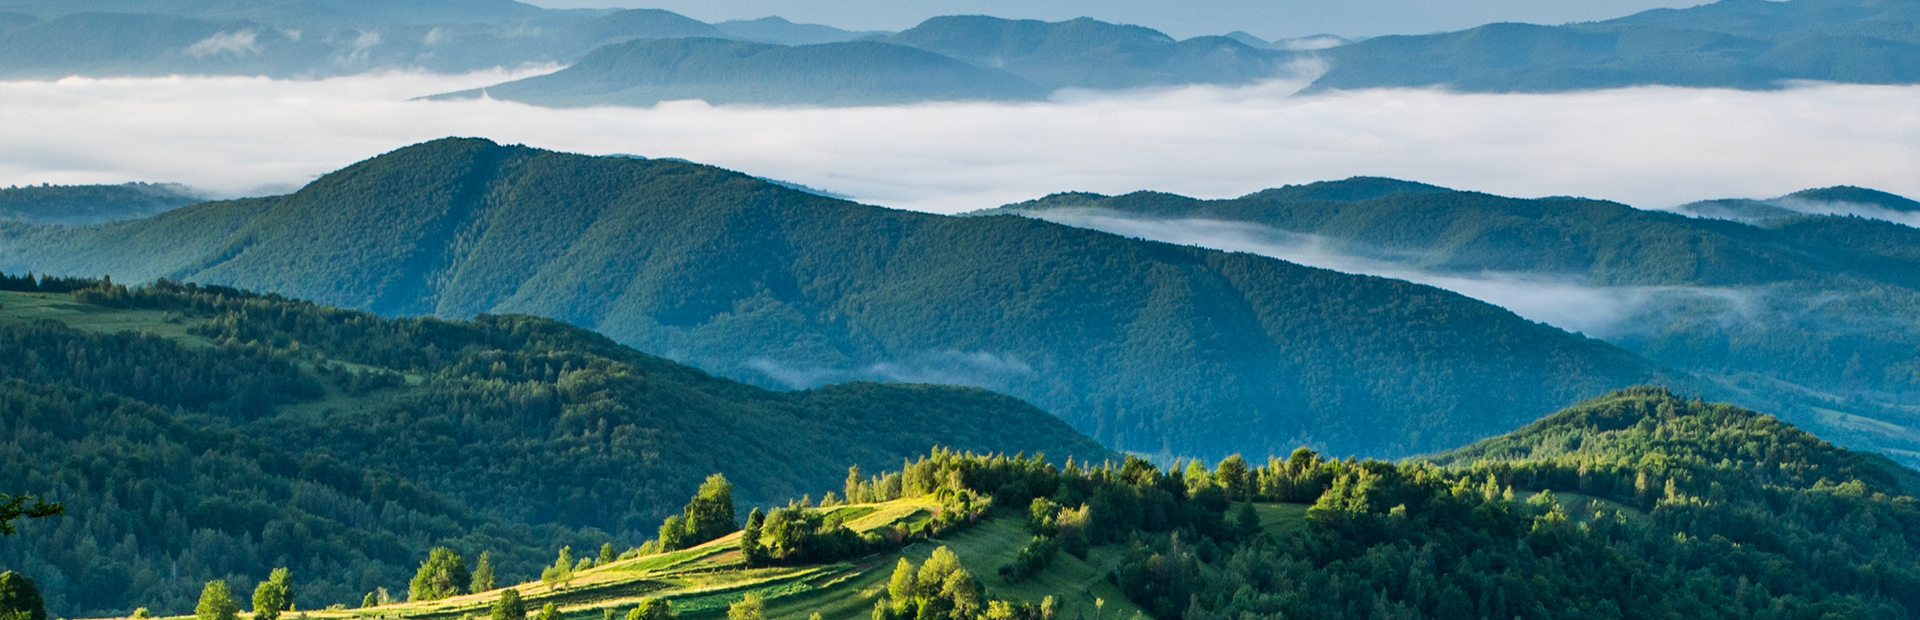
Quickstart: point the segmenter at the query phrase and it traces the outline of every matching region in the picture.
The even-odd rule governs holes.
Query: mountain
[[[850,383],[797,392],[772,392],[726,380],[615,344],[602,336],[549,320],[507,314],[454,322],[427,318],[390,319],[271,296],[169,283],[134,289],[99,282],[0,278],[0,378],[0,488],[65,502],[67,517],[24,525],[21,535],[0,540],[0,565],[31,572],[57,615],[125,614],[137,606],[184,614],[205,580],[296,566],[303,607],[356,601],[373,587],[401,585],[430,546],[448,544],[491,551],[503,575],[534,575],[560,544],[588,550],[609,542],[637,545],[711,473],[724,473],[745,505],[781,504],[789,497],[841,489],[850,464],[874,472],[939,446],[992,453],[1045,453],[1058,460],[1104,461],[1114,454],[1028,404],[980,389],[900,384]]]
[[[1180,40],[1143,26],[1115,24],[1084,18],[1052,23],[1033,20],[1011,20],[985,16],[949,16],[933,18],[884,40],[890,43],[909,46],[957,58],[981,66],[1006,70],[1047,88],[1128,88],[1202,83],[1244,84],[1280,76],[1292,54],[1253,47],[1228,37],[1202,37]]]
[[[1887,221],[1824,214],[1848,212],[1832,205],[1880,209],[1887,218],[1897,218],[1912,201],[1881,192],[1846,187],[1811,190],[1768,201],[1716,201],[1688,206],[1684,212],[1723,218],[1705,219],[1577,198],[1515,199],[1388,179],[1357,178],[1266,190],[1229,200],[1203,200],[1146,192],[1114,197],[1067,193],[995,210],[1146,236],[1193,230],[1185,242],[1218,247],[1238,235],[1352,271],[1394,274],[1464,287],[1553,285],[1535,294],[1501,293],[1516,301],[1532,303],[1538,295],[1599,294],[1581,316],[1602,315],[1593,333],[1657,362],[1712,379],[1724,387],[1847,444],[1882,449],[1910,460],[1920,451],[1920,380],[1913,352],[1920,344],[1920,262],[1920,229]],[[1239,227],[1222,231],[1219,221]]]
[[[128,282],[164,277],[267,291],[388,315],[461,317],[507,312],[547,316],[599,331],[624,344],[759,385],[805,387],[858,378],[977,385],[1026,399],[1117,450],[1196,455],[1277,451],[1304,443],[1344,454],[1406,455],[1464,443],[1612,388],[1687,380],[1612,346],[1523,319],[1504,310],[1432,287],[1305,267],[1267,258],[1142,241],[1019,217],[950,217],[877,208],[796,191],[733,172],[678,161],[569,155],[472,139],[446,139],[405,148],[331,173],[289,196],[200,204],[144,220],[87,227],[51,227],[0,223],[0,269],[58,274],[109,274]]]
[[[1428,35],[1379,37],[1324,51],[1331,68],[1308,91],[1389,87],[1440,87],[1469,92],[1545,92],[1646,85],[1759,89],[1778,88],[1791,79],[1874,84],[1896,84],[1920,82],[1920,10],[1914,3],[1871,0],[1724,0],[1686,9],[1657,9],[1609,21],[1553,26],[1501,23],[1455,32]]]
[[[202,200],[185,186],[168,184],[128,183],[123,185],[39,186],[11,187],[0,189],[0,219],[37,224],[81,225],[144,218]]]
[[[81,3],[40,0],[0,0],[0,12],[18,13],[48,19],[88,13],[144,14],[211,20],[243,20],[295,27],[343,27],[403,24],[412,25],[498,23],[511,23],[548,20],[591,12],[550,10],[511,0],[313,0],[291,1],[199,0],[91,0]]]
[[[1004,71],[981,68],[919,49],[876,42],[850,42],[789,46],[703,38],[680,39],[640,39],[596,49],[579,62],[559,72],[438,96],[444,99],[488,97],[558,107],[605,105],[650,106],[665,100],[700,99],[712,104],[886,105],[932,100],[1042,100],[1047,92]]]
[[[893,33],[880,31],[850,31],[819,24],[798,24],[777,16],[750,20],[731,20],[714,24],[716,28],[725,33],[728,38],[757,42],[787,45],[803,45],[851,41],[871,37],[889,35]]]
[[[950,100],[1041,100],[1057,88],[1129,88],[1203,83],[1245,84],[1281,75],[1293,53],[1256,48],[1225,37],[1203,37],[1179,41],[1148,28],[1107,23],[1085,18],[1056,23],[975,16],[936,17],[904,32],[850,41],[857,33],[764,20],[722,24],[731,37],[777,43],[765,44],[699,39],[674,41],[638,40],[594,50],[575,65],[556,73],[436,97],[447,98],[491,97],[548,106],[649,105],[665,100],[700,99],[715,104],[881,105]]]

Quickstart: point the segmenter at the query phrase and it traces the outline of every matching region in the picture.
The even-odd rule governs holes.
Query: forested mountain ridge
[[[1876,84],[1902,84],[1920,81],[1920,10],[1913,2],[1868,0],[1723,0],[1683,9],[1656,9],[1613,20],[1552,26],[1500,22],[1458,32],[1424,35],[1379,37],[1324,51],[1330,68],[1307,91],[1388,87],[1440,87],[1467,92],[1546,92],[1648,85],[1777,89],[1797,80]]]
[[[1026,399],[1115,448],[1158,453],[1218,455],[1236,451],[1275,451],[1306,443],[1345,453],[1408,455],[1476,439],[1610,388],[1687,380],[1608,345],[1527,321],[1500,309],[1430,287],[1308,268],[1266,258],[1146,242],[1017,217],[957,218],[876,208],[791,190],[733,172],[675,161],[573,155],[449,138],[402,149],[334,172],[287,197],[191,206],[147,221],[87,227],[0,226],[0,268],[57,273],[115,273],[134,282],[161,276],[282,293],[385,314],[460,317],[499,312],[536,313],[594,329],[623,343],[761,385],[805,387],[856,377],[979,385]]]
[[[1636,209],[1618,203],[1572,198],[1517,199],[1385,179],[1357,178],[1264,190],[1235,199],[1204,200],[1147,192],[1112,197],[1064,193],[995,210],[1096,227],[1128,222],[1227,222],[1326,255],[1352,258],[1431,276],[1487,280],[1545,278],[1629,299],[1595,335],[1662,364],[1711,378],[1736,393],[1744,392],[1743,404],[1768,408],[1849,446],[1881,448],[1912,462],[1920,447],[1920,399],[1920,323],[1912,319],[1920,309],[1920,229],[1888,221],[1820,214],[1873,207],[1898,218],[1909,199],[1851,186],[1815,189],[1765,201],[1715,201],[1684,206],[1683,211],[1744,222]]]
[[[137,606],[182,612],[208,578],[228,578],[245,587],[275,566],[291,566],[302,575],[302,606],[352,602],[378,587],[399,588],[426,550],[438,544],[491,552],[504,580],[534,574],[558,546],[638,545],[709,473],[726,473],[744,504],[767,504],[841,488],[850,464],[876,471],[936,446],[1101,461],[1113,454],[1030,405],[976,388],[852,383],[799,392],[768,392],[634,351],[579,328],[527,316],[482,316],[468,323],[425,318],[393,319],[232,290],[166,283],[134,289],[97,282],[7,277],[0,288],[0,429],[0,489],[64,501],[68,516],[22,524],[21,535],[0,539],[0,564],[33,574],[57,616],[124,615]]]
[[[120,185],[34,186],[0,188],[0,219],[37,224],[79,225],[144,218],[203,200],[184,186],[168,184],[129,183]]]

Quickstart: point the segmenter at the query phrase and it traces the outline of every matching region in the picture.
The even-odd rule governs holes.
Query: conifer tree
[[[612,542],[605,542],[600,549],[599,556],[595,566],[603,566],[612,563],[616,558]]]
[[[478,560],[469,588],[469,592],[478,593],[494,589],[495,578],[490,551],[483,551]]]

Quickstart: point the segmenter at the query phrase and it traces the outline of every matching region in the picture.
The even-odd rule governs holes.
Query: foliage
[[[1920,452],[1920,439],[1901,433],[1878,432],[1870,421],[1852,428],[1820,410],[1839,410],[1910,428],[1920,422],[1908,405],[1920,402],[1920,319],[1920,228],[1856,217],[1814,216],[1772,205],[1873,204],[1894,211],[1913,202],[1881,192],[1843,187],[1810,190],[1769,201],[1747,201],[1783,214],[1762,225],[1635,208],[1614,202],[1561,197],[1517,199],[1381,178],[1357,178],[1268,189],[1234,199],[1200,200],[1149,191],[1116,196],[1060,194],[994,211],[1058,218],[1097,209],[1132,218],[1224,220],[1323,238],[1331,250],[1433,274],[1508,273],[1577,280],[1592,285],[1644,291],[1642,309],[1619,317],[1593,334],[1664,365],[1722,381],[1708,395],[1781,414],[1846,445]]]
[[[491,551],[483,551],[479,557],[472,575],[468,591],[474,593],[486,592],[495,588],[495,578]]]
[[[1035,408],[981,390],[912,386],[855,385],[794,394],[763,391],[635,352],[586,331],[531,317],[481,317],[478,322],[390,319],[231,290],[165,283],[142,288],[35,277],[33,296],[8,297],[0,311],[0,340],[22,353],[0,359],[0,488],[64,501],[69,518],[18,523],[24,535],[0,539],[0,566],[32,568],[53,615],[118,616],[142,605],[164,615],[191,612],[199,589],[179,585],[221,578],[246,593],[277,566],[302,567],[301,603],[314,608],[359,602],[364,593],[406,585],[434,546],[468,557],[488,549],[497,582],[537,576],[562,545],[588,549],[652,537],[651,524],[680,507],[710,473],[724,472],[734,497],[758,501],[839,485],[850,462],[878,468],[952,439],[956,445],[1099,456],[1108,452]],[[23,322],[19,299],[70,313],[57,320]],[[95,329],[92,320],[144,326],[139,336]]]
[[[409,586],[409,601],[429,601],[442,599],[464,593],[464,589],[472,580],[463,558],[455,551],[446,547],[436,547],[431,550],[427,559],[421,563]]]
[[[38,497],[23,495],[0,494],[0,536],[11,536],[17,531],[13,522],[21,518],[38,519],[64,514],[64,505],[59,503],[49,503]]]
[[[518,590],[514,588],[505,588],[499,598],[491,607],[489,616],[491,620],[526,620],[526,610]]]
[[[182,279],[263,290],[400,317],[533,313],[597,330],[614,340],[762,386],[807,387],[853,379],[918,379],[974,385],[1026,399],[1116,449],[1205,456],[1278,453],[1306,443],[1335,453],[1401,456],[1448,448],[1519,426],[1541,414],[1619,387],[1668,381],[1665,370],[1616,348],[1523,319],[1494,306],[1426,286],[1303,267],[1267,258],[1168,245],[1012,217],[947,217],[865,206],[797,191],[724,170],[677,161],[573,155],[450,138],[408,147],[350,166],[258,207],[214,202],[95,232],[0,227],[0,267]],[[846,387],[792,397],[894,427],[873,437],[874,447],[914,455],[935,444],[987,449],[1001,430],[935,440],[892,411],[912,406],[949,420],[969,414],[945,393]],[[769,505],[817,488],[781,488],[752,498]],[[700,463],[702,475],[752,454],[745,449]],[[659,524],[663,511],[611,528],[626,531]],[[893,460],[838,459],[876,471]],[[751,441],[715,440],[709,446],[723,452]],[[728,472],[745,498],[749,480]]]
[[[288,569],[284,567],[273,569],[268,579],[261,582],[256,586],[252,598],[254,620],[277,620],[282,613],[292,608],[294,594]]]
[[[165,184],[129,183],[121,185],[23,186],[0,188],[0,219],[40,224],[81,225],[142,218],[200,201],[182,186]]]
[[[236,620],[239,608],[225,580],[216,580],[206,582],[195,610],[195,619],[200,620]]]
[[[659,539],[663,550],[670,551],[690,547],[713,540],[737,530],[731,485],[721,473],[709,476],[679,515],[671,516],[664,522],[659,530]]]
[[[673,610],[670,601],[656,598],[644,598],[625,616],[625,620],[673,620],[678,616]]]
[[[554,587],[561,586],[570,583],[574,576],[575,564],[572,558],[570,547],[561,547],[553,564],[542,571],[541,582],[546,585]]]
[[[33,579],[14,571],[0,572],[0,618],[11,620],[47,620],[44,602]]]
[[[749,592],[728,607],[727,614],[728,620],[765,620],[765,604],[761,595],[756,592]]]

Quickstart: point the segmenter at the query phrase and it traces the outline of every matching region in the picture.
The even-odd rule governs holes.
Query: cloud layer
[[[1752,292],[1733,289],[1672,286],[1590,286],[1583,276],[1485,271],[1474,273],[1433,273],[1401,264],[1334,251],[1323,238],[1250,223],[1202,219],[1143,219],[1101,209],[1057,209],[1030,214],[1050,221],[1144,239],[1266,256],[1336,271],[1393,278],[1441,288],[1505,308],[1525,318],[1594,337],[1610,339],[1634,334],[1637,330],[1658,328],[1658,319],[1679,308],[1707,308],[1732,320],[1752,313]]]
[[[1222,198],[1277,185],[1367,175],[1388,176],[1514,196],[1581,195],[1656,209],[1707,198],[1781,195],[1801,188],[1849,184],[1920,197],[1920,87],[1822,85],[1767,92],[1646,88],[1548,95],[1464,95],[1422,90],[1389,90],[1292,97],[1301,83],[1282,81],[1246,88],[1197,87],[1130,93],[1063,93],[1047,104],[948,103],[878,108],[784,109],[709,106],[698,102],[670,102],[651,109],[607,108],[552,110],[499,101],[411,101],[418,96],[486,85],[519,75],[498,71],[464,76],[393,74],[297,82],[250,78],[67,79],[54,82],[0,82],[0,184],[182,182],[227,196],[289,190],[338,167],[415,142],[458,134],[582,153],[679,157],[803,184],[885,206],[939,212],[979,209],[1060,191],[1123,192],[1146,189]]]

